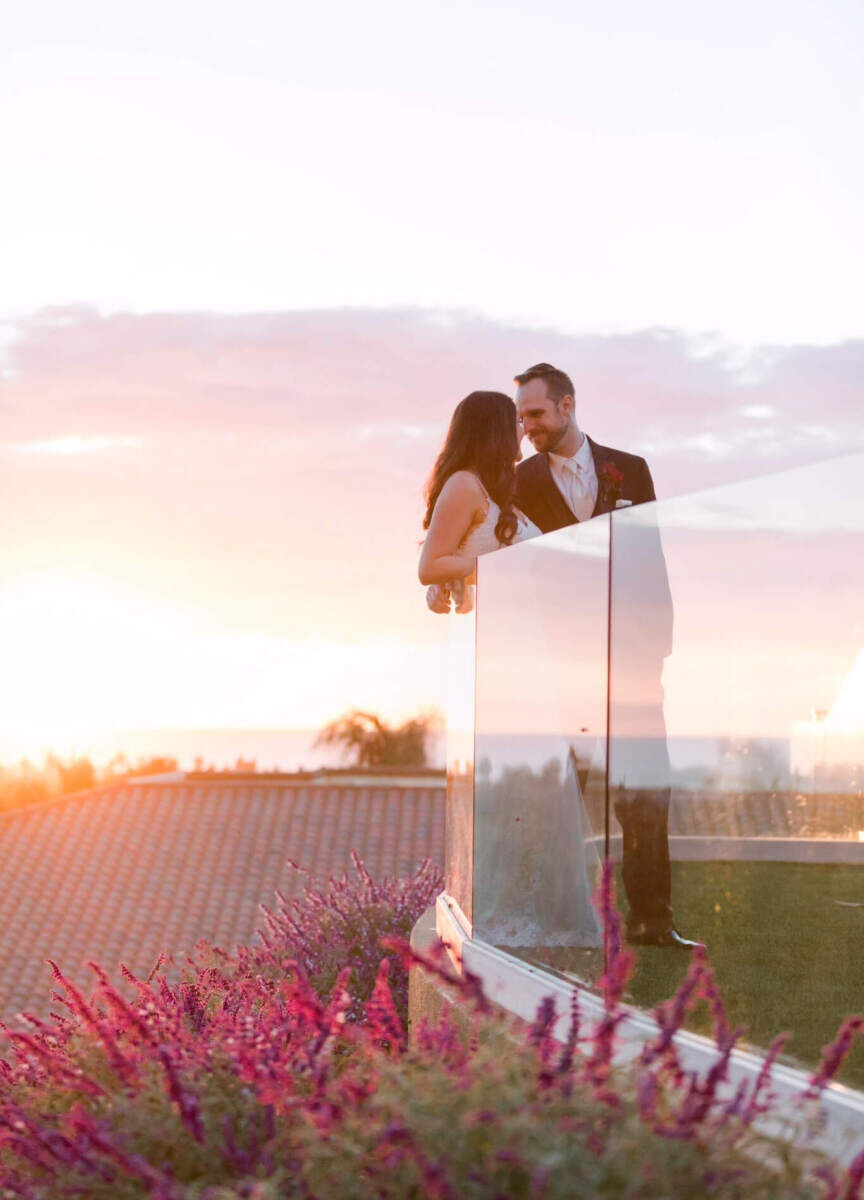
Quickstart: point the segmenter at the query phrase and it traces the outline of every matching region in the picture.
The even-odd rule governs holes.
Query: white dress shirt
[[[583,436],[583,440],[577,452],[572,457],[565,457],[549,452],[548,459],[552,476],[555,483],[575,517],[581,522],[591,518],[596,504],[598,492],[598,481],[592,453],[587,437]]]

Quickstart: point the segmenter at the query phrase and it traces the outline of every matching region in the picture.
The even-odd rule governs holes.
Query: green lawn
[[[790,1030],[794,1035],[782,1060],[796,1066],[814,1067],[846,1014],[864,1012],[864,868],[852,865],[716,862],[708,863],[672,863],[672,890],[676,924],[683,934],[705,942],[732,1025],[745,1027],[743,1044],[765,1048],[780,1031]],[[688,968],[690,955],[680,950],[641,948],[627,1000],[648,1010],[671,995]],[[510,952],[591,985],[603,969],[601,952],[559,948],[527,948]],[[857,1043],[839,1076],[839,1081],[864,1089],[864,1043]],[[699,1033],[711,1033],[708,1009],[701,1004],[686,1024]],[[623,899],[623,886],[618,878],[618,896]]]
[[[821,1048],[832,1039],[843,1016],[864,1010],[864,870],[859,866],[774,863],[677,863],[673,865],[673,899],[676,923],[683,934],[705,941],[732,1024],[747,1026],[746,1041],[763,1047],[782,1029],[795,1034],[788,1046],[788,1061],[809,1067],[818,1063]],[[641,1007],[651,1007],[669,995],[686,970],[688,956],[682,952],[643,948],[629,998]],[[840,1076],[841,1082],[864,1088],[864,1046],[859,1041]],[[700,1032],[709,1032],[707,1012],[697,1012],[689,1026]]]

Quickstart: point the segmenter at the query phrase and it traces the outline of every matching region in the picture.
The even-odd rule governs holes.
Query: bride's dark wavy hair
[[[495,535],[502,544],[509,544],[516,533],[518,523],[513,507],[516,476],[515,465],[519,452],[514,400],[502,393],[489,391],[475,391],[466,396],[457,406],[453,414],[443,448],[438,457],[425,490],[427,505],[422,527],[428,530],[436,502],[447,480],[458,470],[465,469],[476,473],[491,498],[500,507],[500,516],[495,528]]]

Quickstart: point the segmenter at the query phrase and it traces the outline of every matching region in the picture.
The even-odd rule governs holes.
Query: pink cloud
[[[22,322],[5,352],[0,497],[6,516],[0,536],[6,567],[32,561],[76,561],[142,580],[220,613],[228,623],[242,619],[284,633],[289,609],[293,632],[397,633],[410,642],[439,637],[442,629],[425,612],[415,574],[424,483],[456,401],[475,387],[511,390],[513,373],[542,358],[560,364],[575,378],[581,425],[600,441],[648,455],[660,496],[719,485],[864,445],[864,341],[829,347],[770,348],[742,369],[719,350],[709,352],[673,332],[654,330],[613,337],[579,337],[506,325],[462,314],[355,310],[219,316],[204,313],[101,316],[84,308],[40,313]],[[16,446],[77,446],[77,453],[15,453]]]
[[[576,381],[582,425],[600,439],[625,447],[652,446],[661,473],[676,459],[669,490],[697,487],[706,468],[714,481],[749,474],[770,459],[781,465],[812,448],[812,457],[841,450],[864,433],[864,340],[831,347],[769,348],[754,355],[744,374],[721,349],[709,352],[671,331],[653,330],[618,336],[572,336],[505,325],[464,315],[405,310],[347,310],[228,316],[191,313],[101,316],[86,309],[51,310],[21,322],[6,357],[10,376],[4,386],[5,440],[97,436],[282,438],[309,447],[364,441],[366,454],[388,442],[427,453],[439,439],[454,404],[476,386],[512,390],[512,374],[542,357],[562,365]],[[714,470],[721,447],[731,451],[734,461]]]

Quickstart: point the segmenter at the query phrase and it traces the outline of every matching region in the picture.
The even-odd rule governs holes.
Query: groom
[[[622,829],[622,873],[629,906],[627,934],[631,944],[690,947],[695,945],[677,932],[672,918],[668,840],[669,768],[663,718],[662,665],[672,646],[672,607],[662,550],[656,530],[641,527],[635,532],[639,561],[634,563],[637,596],[644,587],[645,604],[624,605],[614,625],[616,657],[628,697],[639,700],[640,738],[630,741],[641,761],[627,765],[631,786],[621,790],[614,806]],[[538,363],[515,377],[516,403],[523,430],[538,453],[518,464],[514,504],[544,533],[606,513],[619,506],[656,500],[649,467],[643,458],[597,444],[579,429],[575,416],[574,386],[567,374],[548,363]]]
[[[631,454],[599,445],[580,431],[575,418],[574,387],[568,375],[547,363],[539,363],[515,377],[517,409],[524,433],[538,453],[519,463],[514,504],[545,533],[608,512],[623,498],[635,504],[657,499],[646,460]],[[671,611],[670,607],[669,644],[664,654],[671,650]]]

